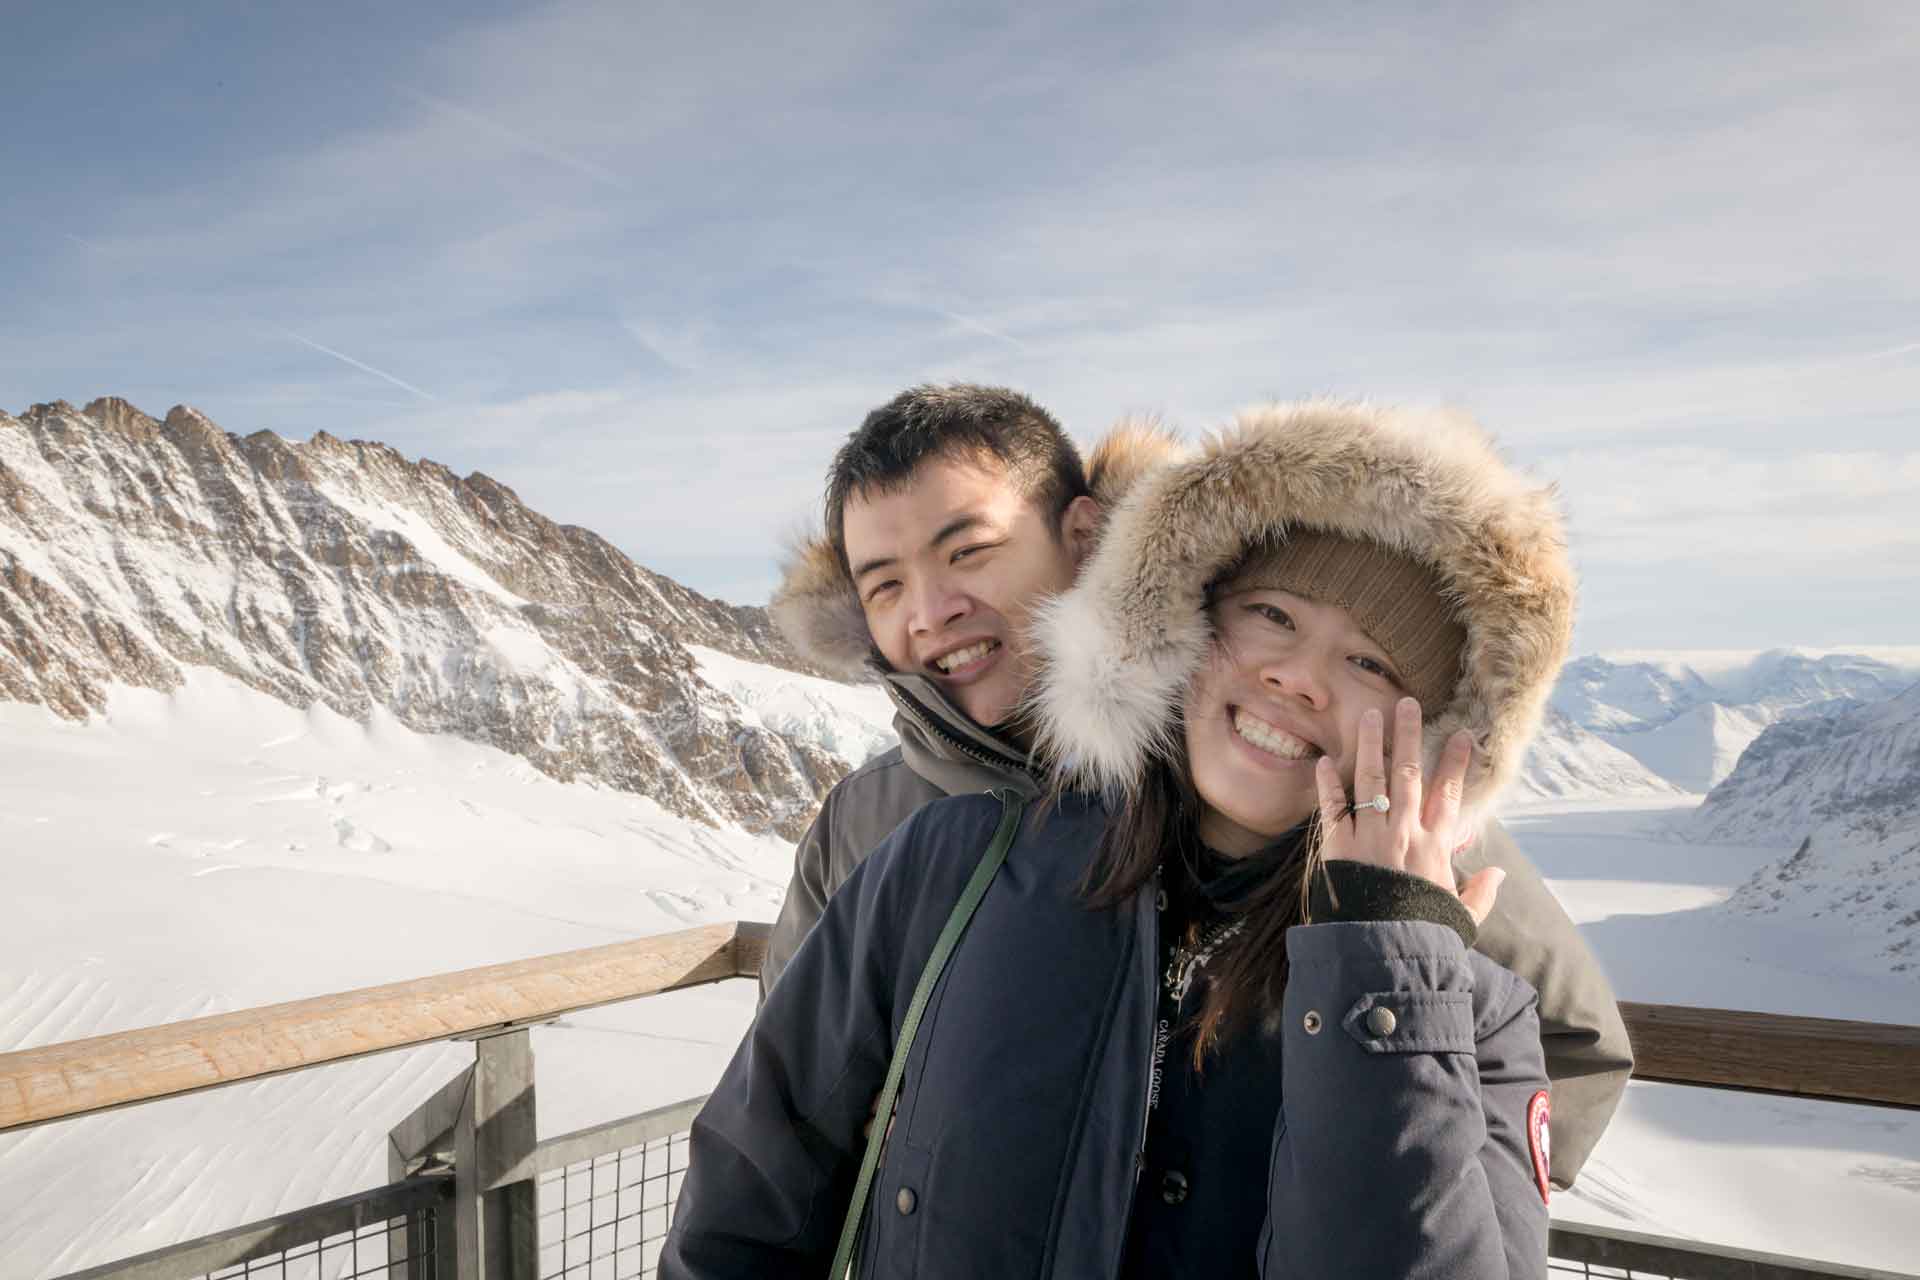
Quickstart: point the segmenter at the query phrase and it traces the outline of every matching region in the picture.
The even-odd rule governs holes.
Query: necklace
[[[1177,1010],[1182,1006],[1194,978],[1204,968],[1221,946],[1239,934],[1245,926],[1244,917],[1227,921],[1220,921],[1203,931],[1195,941],[1177,944],[1166,968],[1163,979],[1166,993]]]

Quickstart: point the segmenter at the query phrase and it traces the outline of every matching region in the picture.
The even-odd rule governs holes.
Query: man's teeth
[[[934,665],[945,673],[949,673],[987,655],[997,646],[997,641],[986,640],[944,656],[936,660]]]
[[[1235,710],[1234,729],[1245,739],[1260,749],[1286,759],[1307,759],[1322,753],[1313,745],[1244,712]]]

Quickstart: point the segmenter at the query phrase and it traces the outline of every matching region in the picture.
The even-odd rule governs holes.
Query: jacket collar
[[[915,674],[884,672],[879,678],[896,708],[895,727],[906,763],[916,774],[950,795],[975,793],[997,787],[1014,787],[1030,799],[1039,793],[1038,769],[1029,766],[1029,752],[962,714],[930,678]]]

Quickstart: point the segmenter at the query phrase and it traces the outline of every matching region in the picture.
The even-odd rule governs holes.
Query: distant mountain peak
[[[1557,709],[1549,708],[1540,730],[1530,747],[1524,768],[1516,783],[1513,799],[1520,801],[1678,797],[1682,789],[1640,763],[1632,756],[1585,729]]]
[[[1780,720],[1827,713],[1842,707],[1886,700],[1920,679],[1920,646],[1868,646],[1856,651],[1789,647],[1762,651],[1616,651],[1585,656],[1568,664],[1552,696],[1554,708],[1686,790],[1704,792],[1728,776],[1744,749],[1769,725]]]
[[[108,429],[140,439],[147,439],[157,432],[161,424],[122,398],[109,396],[98,398],[90,402],[83,411],[84,416]]]

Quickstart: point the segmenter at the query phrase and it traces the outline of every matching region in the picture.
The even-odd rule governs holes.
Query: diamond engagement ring
[[[1386,794],[1381,794],[1368,801],[1355,803],[1352,807],[1355,813],[1365,809],[1372,809],[1384,815],[1390,811],[1391,805],[1390,799]]]

